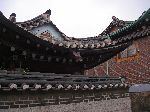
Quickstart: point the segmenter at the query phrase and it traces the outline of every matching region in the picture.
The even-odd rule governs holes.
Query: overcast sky
[[[114,16],[118,17],[120,19],[127,21],[131,21],[135,20],[141,15],[143,11],[146,11],[149,7],[150,9],[150,0],[0,0],[0,11],[2,11],[4,15],[8,18],[11,13],[16,13],[17,17],[17,21],[22,22],[20,21],[25,21],[33,18],[45,12],[46,10],[51,9],[52,12],[51,19],[56,26],[63,32],[68,36],[80,38],[95,36],[102,32],[109,24],[112,20],[111,17]]]

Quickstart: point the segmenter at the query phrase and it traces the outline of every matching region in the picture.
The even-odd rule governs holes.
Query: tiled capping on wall
[[[39,106],[56,105],[64,104],[79,103],[84,102],[97,101],[115,99],[129,97],[129,93],[127,93],[127,89],[115,89],[113,90],[92,91],[54,91],[46,92],[38,91],[34,92],[28,91],[20,92],[16,91],[12,92],[13,91],[7,92],[0,92],[0,109],[16,108],[31,107]]]

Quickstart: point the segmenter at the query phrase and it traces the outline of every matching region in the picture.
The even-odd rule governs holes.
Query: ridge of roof
[[[1,32],[4,34],[7,27],[16,33],[15,37],[17,35],[25,37],[24,39],[27,39],[32,42],[32,41],[36,44],[37,50],[38,48],[37,44],[38,45],[43,46],[44,51],[48,46],[50,48],[55,46],[56,47],[60,50],[65,50],[70,53],[73,54],[73,56],[76,56],[80,58],[78,54],[81,53],[83,54],[80,54],[84,57],[91,55],[93,55],[94,62],[89,61],[85,61],[84,65],[84,69],[87,69],[95,66],[106,61],[129,46],[132,41],[138,38],[141,38],[145,36],[149,35],[149,31],[150,25],[149,23],[150,17],[149,15],[150,13],[149,9],[146,13],[141,16],[138,20],[131,24],[115,32],[110,34],[111,35],[103,35],[102,38],[96,38],[92,37],[92,38],[81,39],[77,39],[73,38],[67,41],[63,40],[57,41],[56,40],[52,38],[52,40],[43,40],[42,38],[38,38],[30,32],[29,31],[25,31],[25,29],[19,27],[11,21],[4,16],[2,15],[0,15],[0,23],[3,26]],[[99,60],[99,57],[96,57],[99,55],[105,58],[101,59],[103,60]],[[74,55],[74,53],[72,52],[76,52],[76,54]],[[101,39],[104,38],[104,40]],[[135,34],[136,32],[136,36]]]
[[[110,34],[109,35],[111,39],[119,38],[119,36],[125,33],[128,34],[134,30],[135,29],[139,29],[140,27],[144,30],[145,27],[143,29],[143,25],[146,26],[149,26],[150,24],[148,24],[150,20],[150,7],[148,10],[143,13],[142,14],[138,19],[128,25],[125,26],[120,29],[116,30],[118,31],[113,32]],[[149,33],[148,34],[149,36]]]
[[[49,24],[53,26],[55,29],[55,30],[59,32],[64,39],[64,40],[68,40],[69,39],[68,36],[67,36],[57,28],[57,27],[50,19],[50,14],[52,13],[48,13],[50,9],[48,10],[44,13],[30,20],[29,20],[22,22],[16,22],[15,24],[24,29],[30,32],[32,29],[36,28],[45,24]]]
[[[144,24],[145,21],[143,21],[145,13],[147,14],[148,13],[149,15],[149,10],[147,11],[136,21],[132,22],[132,23],[133,24],[130,24],[124,27],[120,30],[115,31],[115,32],[108,35],[109,34],[105,35],[99,35],[96,37],[92,37],[81,39],[67,37],[66,41],[64,38],[64,42],[58,42],[56,43],[61,43],[62,45],[60,46],[66,46],[65,43],[67,42],[71,42],[68,44],[70,44],[69,46],[73,48],[75,48],[79,47],[81,43],[82,44],[84,45],[81,45],[83,49],[84,48],[88,48],[88,46],[92,48],[99,48],[99,47],[102,41],[103,43],[104,42],[104,43],[104,44],[108,44],[109,45],[105,45],[103,45],[108,47],[110,45],[110,46],[113,45],[108,43],[110,43],[111,40],[111,44],[112,43],[113,43],[112,39],[115,40],[115,38],[118,38],[120,34],[124,34],[123,36],[127,35],[128,33],[132,31],[133,30],[128,31],[131,27],[135,27],[136,29],[135,24],[138,24],[140,26],[142,25],[140,24],[139,23],[139,19]],[[57,30],[66,38],[65,34],[61,33],[57,27],[52,23],[53,22],[49,20],[49,16],[48,19],[46,16],[46,18],[44,17],[48,14],[45,15],[44,13],[41,15],[37,17],[41,19],[33,19],[33,20],[37,22],[42,21],[43,24],[52,24],[56,29]],[[116,25],[124,26],[122,25],[124,25],[124,21],[120,20],[119,19],[115,17],[115,20],[112,21],[109,26]],[[26,24],[33,23],[33,21],[32,20],[25,23]],[[105,43],[104,40],[105,41],[106,40],[110,40],[109,42],[107,42]],[[108,29],[113,27],[108,27],[110,28],[105,28]],[[93,45],[93,44],[97,44],[98,45]],[[127,22],[127,23],[131,23],[131,22]],[[123,33],[126,32],[126,34]],[[39,24],[36,26],[37,27]],[[90,45],[85,45],[88,44]],[[52,41],[51,43],[53,43]],[[86,47],[83,47],[84,46]]]

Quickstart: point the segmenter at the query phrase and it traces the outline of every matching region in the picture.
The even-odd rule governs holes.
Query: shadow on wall
[[[138,84],[131,86],[129,89],[129,90],[131,98],[131,102],[132,112],[150,112],[150,84]]]

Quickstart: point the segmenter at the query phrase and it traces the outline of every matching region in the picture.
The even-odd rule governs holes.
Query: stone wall
[[[130,98],[128,97],[129,98],[124,98],[114,99],[98,101],[83,102],[79,103],[65,104],[55,105],[43,106],[33,107],[12,109],[4,110],[5,109],[0,110],[0,112],[131,112],[130,102]]]
[[[11,92],[13,91],[7,92],[0,92],[0,112],[131,112],[131,102],[127,90],[115,89],[111,90],[107,89],[108,90],[91,91],[87,90],[87,91],[61,91],[62,90],[56,91],[51,91],[47,92],[37,91],[34,92],[28,91],[21,92],[17,91]]]

